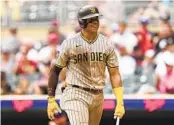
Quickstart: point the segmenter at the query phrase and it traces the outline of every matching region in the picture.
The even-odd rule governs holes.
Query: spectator
[[[20,51],[17,56],[18,56],[17,61],[16,59],[16,63],[14,67],[14,72],[17,76],[19,79],[18,84],[17,82],[17,86],[14,90],[14,93],[17,94],[28,94],[30,93],[29,89],[31,85],[32,87],[33,82],[39,79],[38,69],[38,65],[37,63],[33,61],[28,59],[27,55],[29,50],[28,46],[24,45],[22,45],[20,49]],[[34,91],[33,93],[35,93]]]
[[[169,52],[165,52],[164,57],[164,63],[166,67],[166,71],[165,73],[160,75],[161,74],[157,74],[156,86],[157,90],[161,93],[165,93],[174,94],[174,54],[173,54]]]
[[[119,66],[121,75],[123,78],[129,76],[133,75],[135,71],[136,67],[136,62],[134,58],[133,58],[129,55],[125,46],[119,46],[119,50],[120,54],[119,59]]]
[[[7,49],[2,48],[1,59],[1,71],[4,72],[6,80],[6,82],[10,87],[12,90],[16,87],[17,78],[16,77],[13,72],[13,68],[15,64],[15,60],[14,55],[12,55],[10,54],[10,50],[5,50]]]
[[[19,41],[17,36],[18,30],[16,27],[10,27],[9,32],[10,33],[8,38],[3,42],[2,43],[2,48],[7,49],[8,49],[11,54],[14,54],[18,52],[19,51],[20,41]]]
[[[131,32],[127,30],[127,25],[125,21],[120,21],[119,23],[119,27],[117,32],[111,36],[110,40],[111,38],[111,41],[113,41],[117,47],[118,44],[118,46],[121,45],[125,46],[129,54],[131,54],[133,50],[133,49],[137,44],[138,41],[135,35]]]
[[[136,33],[138,39],[138,43],[141,50],[143,54],[144,55],[147,50],[152,49],[153,49],[152,35],[149,30],[148,28],[149,20],[147,18],[143,17],[141,17],[139,21],[140,23],[138,31]]]
[[[161,51],[167,43],[168,39],[171,39],[171,37],[174,41],[174,32],[172,28],[172,27],[169,22],[170,18],[170,15],[163,13],[165,14],[161,14],[160,19],[160,29],[158,33],[157,32],[158,39],[157,37],[155,44],[156,42],[156,51],[157,53]]]
[[[58,20],[52,20],[51,25],[48,31],[48,38],[50,34],[51,35],[57,35],[57,41],[55,41],[56,46],[57,45],[62,43],[65,38],[65,36],[61,33],[59,29],[59,25],[57,21]]]
[[[123,83],[124,87],[124,93],[132,93],[134,89],[133,83],[133,79],[134,73],[136,69],[136,62],[134,58],[129,55],[128,54],[127,50],[125,46],[119,46],[120,57],[119,58],[119,68],[122,79],[124,84]]]
[[[59,40],[59,36],[55,33],[50,33],[48,36],[47,42],[49,46],[50,45],[54,46],[58,45]]]
[[[27,46],[23,45],[22,47],[21,45],[21,49],[20,51],[17,55],[17,60],[14,70],[15,73],[21,75],[27,75],[31,74],[30,75],[37,71],[37,63],[33,61],[28,59],[27,54],[29,50],[29,48]]]
[[[172,39],[168,39],[166,44],[167,44],[164,50],[158,53],[155,58],[156,68],[155,70],[156,74],[165,74],[166,72],[166,67],[164,61],[165,57],[164,59],[166,52],[173,53],[174,55],[174,40]]]
[[[55,58],[57,54],[57,50],[59,47],[60,46],[55,46],[49,45],[44,47],[39,51],[38,56],[40,62],[51,63],[52,60],[55,59]]]

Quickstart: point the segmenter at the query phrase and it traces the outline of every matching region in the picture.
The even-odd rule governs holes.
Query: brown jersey
[[[66,40],[62,43],[60,52],[54,64],[59,67],[64,68],[62,67],[67,67],[66,80],[67,83],[73,85],[77,85],[83,87],[93,88],[97,88],[99,89],[104,88],[105,84],[105,71],[106,67],[117,67],[118,65],[118,61],[116,53],[113,44],[104,36],[100,34],[98,34],[98,35],[94,41],[89,43],[82,35],[81,33],[78,33],[74,36]]]

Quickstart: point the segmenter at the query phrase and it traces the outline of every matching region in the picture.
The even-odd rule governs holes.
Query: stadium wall
[[[124,101],[125,103],[126,112],[125,116],[121,121],[120,125],[173,125],[174,123],[174,97],[170,95],[163,95],[145,96],[129,95],[125,95]],[[46,96],[2,96],[1,99],[1,124],[4,125],[48,125],[49,119],[48,121],[46,110],[47,105]],[[114,109],[116,104],[114,96],[105,96],[104,110],[100,125],[115,125],[115,120],[113,119],[113,115]],[[59,102],[59,97],[57,97],[57,101]]]

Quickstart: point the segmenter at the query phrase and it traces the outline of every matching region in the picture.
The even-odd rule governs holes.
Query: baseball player
[[[109,73],[114,95],[116,96],[117,104],[115,110],[114,116],[122,118],[125,113],[124,105],[123,100],[123,90],[122,83],[118,67],[118,62],[116,54],[114,47],[110,41],[104,36],[98,33],[99,23],[99,17],[100,15],[97,7],[90,5],[86,5],[79,9],[78,14],[78,20],[81,27],[81,32],[72,37],[64,41],[61,46],[61,50],[59,55],[53,66],[51,67],[49,76],[48,85],[48,104],[47,111],[49,119],[54,120],[54,111],[56,110],[61,113],[61,110],[55,99],[55,92],[58,81],[58,76],[63,67],[67,67],[66,76],[66,82],[67,86],[64,91],[62,95],[61,103],[61,107],[67,114],[71,125],[99,125],[103,110],[103,101],[104,103],[103,89],[105,85],[105,70],[107,66]]]

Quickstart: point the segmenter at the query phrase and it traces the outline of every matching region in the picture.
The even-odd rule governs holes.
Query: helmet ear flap
[[[86,28],[87,26],[87,20],[79,19],[78,20],[79,24],[81,28]]]

